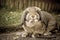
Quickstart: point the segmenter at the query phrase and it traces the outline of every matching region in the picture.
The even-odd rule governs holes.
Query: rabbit
[[[23,12],[23,13],[21,17],[21,23],[24,30],[24,31],[22,35],[22,37],[26,37],[29,33],[32,33],[32,37],[35,37],[36,34],[49,35],[53,34],[52,33],[51,31],[55,29],[56,29],[56,19],[54,18],[55,17],[50,14],[50,13],[43,11],[41,11],[41,9],[37,7],[30,7],[26,8]]]

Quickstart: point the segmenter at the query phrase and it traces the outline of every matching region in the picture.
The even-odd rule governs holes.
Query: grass
[[[0,10],[0,27],[3,26],[8,26],[6,27],[12,26],[16,26],[20,24],[21,15],[21,11],[18,11],[6,10],[5,9],[3,10],[4,9]]]

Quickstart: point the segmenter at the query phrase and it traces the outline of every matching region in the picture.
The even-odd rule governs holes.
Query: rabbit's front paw
[[[27,37],[28,33],[24,32],[22,33],[22,37]]]
[[[35,38],[35,36],[36,35],[32,34],[32,37]]]

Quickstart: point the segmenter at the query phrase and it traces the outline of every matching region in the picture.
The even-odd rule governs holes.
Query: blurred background
[[[0,9],[4,8],[9,9],[11,9],[15,10],[13,9],[18,10],[23,10],[28,7],[31,6],[35,6],[39,7],[43,10],[47,11],[51,11],[54,12],[52,11],[56,12],[54,11],[59,12],[60,10],[59,6],[60,8],[60,0],[0,0]]]
[[[58,27],[60,24],[60,0],[0,0],[0,29],[7,28],[15,28],[19,26],[20,25],[20,21],[22,13],[21,12],[28,7],[35,6],[41,8],[41,10],[46,11],[54,15],[58,23]]]

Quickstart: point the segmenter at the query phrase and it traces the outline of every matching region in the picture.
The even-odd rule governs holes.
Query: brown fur
[[[25,9],[23,13],[21,22],[24,26],[23,25],[24,30],[28,33],[30,33],[30,32],[34,34],[39,33],[39,34],[48,35],[52,32],[49,32],[53,30],[57,27],[55,27],[56,25],[56,21],[54,17],[49,13],[44,11],[41,11],[41,9],[37,7],[27,7],[29,8]],[[26,15],[28,14],[32,15],[36,15],[36,13],[39,14],[40,18],[39,16],[40,19],[38,19],[39,21],[35,23],[33,27],[28,27],[26,24]]]

